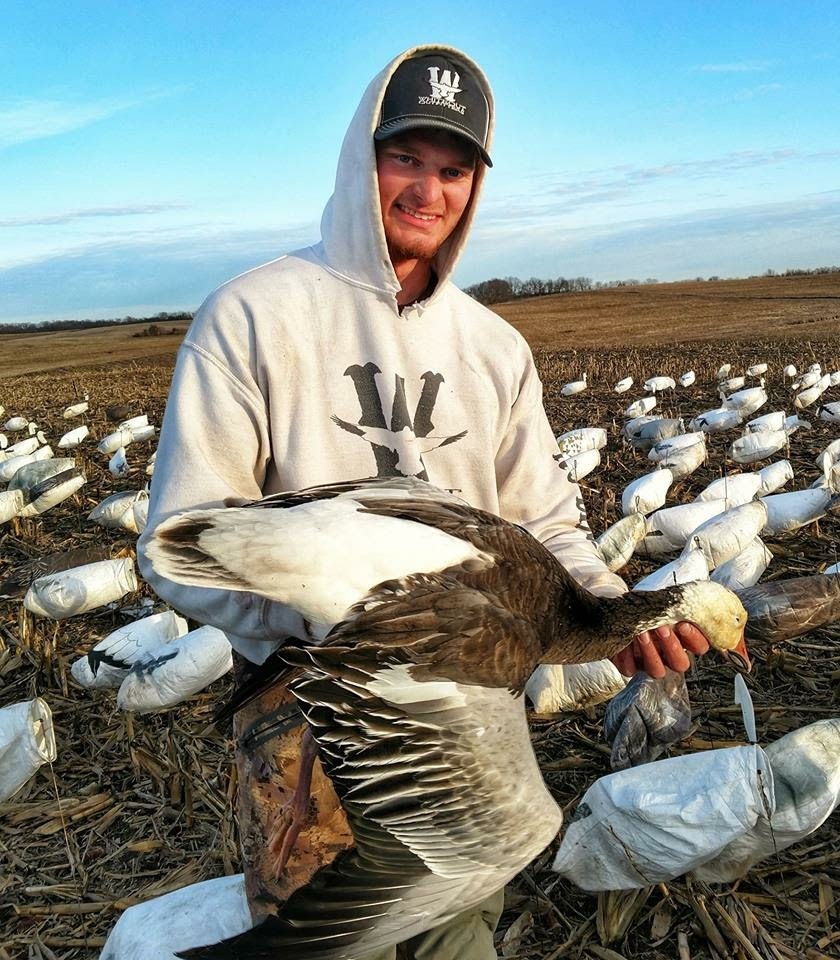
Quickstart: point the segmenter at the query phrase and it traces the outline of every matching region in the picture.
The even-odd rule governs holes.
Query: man
[[[141,570],[158,593],[181,611],[228,631],[235,649],[258,664],[288,636],[306,637],[306,625],[295,612],[252,595],[177,586],[156,576],[142,553],[153,526],[173,512],[344,479],[411,474],[453,491],[472,504],[524,525],[553,551],[578,580],[598,593],[616,595],[627,588],[606,570],[591,539],[579,489],[557,465],[557,447],[542,406],[542,390],[527,344],[508,324],[458,290],[449,280],[467,238],[490,157],[494,105],[488,82],[476,64],[456,49],[430,46],[410,49],[390,63],[370,84],[348,129],[339,160],[335,191],[322,217],[322,242],[246,273],[216,290],[198,312],[181,348],[162,430],[147,529],[140,543]],[[256,915],[270,910],[350,840],[336,798],[317,770],[313,784],[314,814],[290,856],[284,844],[288,834],[271,825],[297,780],[299,728],[267,745],[250,736],[240,754],[240,821],[252,909]],[[502,907],[501,891],[491,901],[411,942],[409,956],[439,959],[494,957],[492,935]],[[683,626],[683,641],[666,629],[660,641],[668,664],[683,671],[689,665],[682,645],[702,653],[706,639]],[[275,690],[239,716],[239,731],[258,732],[261,715],[282,713],[285,696]],[[662,670],[652,637],[642,637],[637,657],[655,673]],[[632,673],[635,655],[630,650],[621,666]]]

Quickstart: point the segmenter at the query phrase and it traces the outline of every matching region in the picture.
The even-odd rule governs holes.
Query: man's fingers
[[[644,631],[634,639],[633,646],[637,662],[641,668],[651,677],[659,679],[665,676],[666,671],[653,637],[649,631]]]
[[[659,627],[655,629],[656,642],[662,661],[671,669],[678,672],[684,672],[690,668],[690,660],[679,638],[670,627]]]
[[[674,629],[681,642],[683,647],[695,654],[705,654],[709,649],[709,642],[701,630],[691,623],[683,621],[675,625]]]
[[[632,643],[610,659],[622,675],[629,677],[633,676],[638,670],[634,655]]]

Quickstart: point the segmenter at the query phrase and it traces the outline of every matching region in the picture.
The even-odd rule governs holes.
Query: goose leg
[[[301,742],[299,778],[292,797],[273,826],[268,839],[268,847],[271,858],[271,865],[275,878],[279,879],[284,872],[289,856],[309,814],[311,787],[314,763],[317,756],[317,745],[312,734],[308,728],[304,733]]]

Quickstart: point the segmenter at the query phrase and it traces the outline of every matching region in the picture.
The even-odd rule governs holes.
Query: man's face
[[[474,149],[458,136],[435,130],[419,130],[376,143],[378,184],[383,225],[391,259],[395,266],[399,261],[431,260],[458,223],[470,199],[477,160]]]

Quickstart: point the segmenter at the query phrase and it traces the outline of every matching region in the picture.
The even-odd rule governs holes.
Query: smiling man
[[[180,350],[161,434],[146,531],[138,546],[142,572],[158,593],[180,611],[225,630],[244,663],[259,664],[288,637],[307,638],[307,624],[287,607],[249,594],[179,586],[156,576],[143,552],[155,526],[169,515],[189,508],[257,499],[265,494],[369,476],[418,476],[531,530],[581,583],[603,596],[624,593],[625,584],[606,569],[591,538],[579,489],[558,464],[558,449],[542,405],[542,389],[527,343],[509,324],[461,292],[450,279],[468,236],[490,158],[494,103],[486,77],[472,60],[454,48],[429,46],[407,50],[375,77],[362,97],[341,149],[333,195],[322,216],[321,242],[250,271],[217,289],[199,310]],[[275,686],[238,714],[239,816],[249,900],[255,917],[270,912],[351,840],[335,794],[316,764],[307,822],[291,850],[288,803],[301,771],[301,726],[271,738],[244,735],[285,710],[291,695]],[[501,891],[488,902],[405,944],[401,955],[426,960],[486,960],[495,956],[493,934],[503,900]],[[669,630],[662,639],[666,661],[677,670],[688,667],[683,645],[701,652],[706,645],[703,636],[688,630],[681,644]],[[647,636],[640,641],[649,658],[656,648]],[[377,957],[394,958],[393,948]]]

